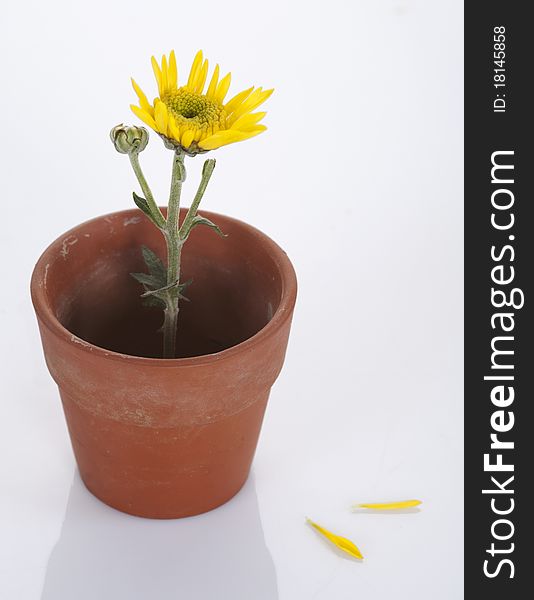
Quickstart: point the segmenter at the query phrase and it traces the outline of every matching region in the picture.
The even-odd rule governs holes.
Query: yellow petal
[[[194,139],[195,135],[195,129],[189,129],[182,134],[181,143],[181,144],[184,148],[188,148],[190,146]]]
[[[210,135],[198,142],[199,147],[205,150],[213,150],[218,148],[224,145],[237,141],[241,141],[242,137],[238,136],[238,132],[228,131],[230,130],[220,132]],[[239,137],[241,139],[236,139]]]
[[[214,97],[216,90],[218,82],[219,74],[219,65],[217,64],[214,70],[208,89],[206,95],[210,98]]]
[[[216,122],[211,125],[200,130],[199,134],[200,134],[197,140],[198,141],[204,140],[210,137],[219,132],[220,132],[220,127],[219,123]],[[222,130],[225,131],[227,130]]]
[[[148,100],[146,96],[142,90],[138,85],[132,77],[131,81],[133,88],[139,99],[140,105],[142,109],[152,114],[153,109]]]
[[[238,108],[251,93],[255,87],[251,87],[250,89],[244,90],[233,97],[224,107],[228,115],[229,115]]]
[[[162,85],[163,93],[167,92],[168,86],[168,73],[167,60],[165,55],[162,56],[161,67],[161,73]]]
[[[262,124],[252,124],[250,125],[243,125],[237,129],[236,127],[236,130],[242,132],[247,132],[257,134],[267,130],[266,126]]]
[[[332,533],[309,519],[306,519],[309,524],[337,547],[355,558],[362,560],[363,556],[355,544],[349,540],[345,538]]]
[[[221,128],[219,123],[218,122],[214,122],[209,129],[209,130],[207,133],[207,135],[203,136],[204,138],[214,134],[220,131]]]
[[[252,111],[265,101],[270,97],[274,90],[274,89],[267,90],[263,91],[261,87],[260,87],[251,94],[234,112],[232,116],[229,120],[230,125],[241,116],[248,113]]]
[[[168,127],[168,131],[171,137],[178,142],[180,142],[180,130],[173,115],[169,113]]]
[[[190,72],[188,80],[187,87],[192,90],[194,89],[194,83],[196,80],[197,74],[199,70],[202,63],[203,57],[202,50],[199,50],[195,56]]]
[[[157,82],[158,88],[160,95],[163,93],[162,90],[162,79],[161,70],[158,63],[153,55],[151,58],[151,62],[155,77]]]
[[[199,146],[203,149],[208,150],[212,150],[228,144],[246,140],[262,132],[262,130],[248,132],[231,130],[227,130],[218,132],[210,136],[199,142]]]
[[[169,89],[173,90],[177,88],[178,80],[178,74],[175,54],[175,50],[171,50],[169,57],[168,78],[168,85]]]
[[[223,103],[225,97],[228,91],[231,81],[231,73],[228,73],[219,83],[215,94],[215,98],[218,102]]]
[[[160,102],[156,102],[155,109],[155,121],[157,126],[157,130],[164,135],[167,135],[168,114],[166,106],[163,102],[159,101]]]
[[[153,129],[157,131],[157,127],[156,123],[152,117],[146,111],[139,107],[134,105],[129,105],[133,113],[146,124]]]
[[[208,69],[209,65],[208,60],[205,60],[200,70],[197,78],[195,84],[195,92],[201,94],[203,90],[207,76]]]
[[[240,130],[244,127],[256,124],[268,113],[265,112],[260,112],[256,113],[249,113],[238,118],[232,126],[233,129]]]
[[[377,510],[388,510],[403,509],[415,507],[420,505],[423,501],[412,499],[414,500],[409,500],[386,503],[368,503],[358,504],[353,507],[357,508],[363,508]]]

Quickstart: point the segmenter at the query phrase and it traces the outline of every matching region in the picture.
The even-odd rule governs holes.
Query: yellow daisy
[[[175,149],[180,148],[190,155],[215,149],[230,143],[241,141],[257,135],[267,128],[260,123],[266,112],[252,112],[270,97],[273,91],[251,87],[239,93],[229,100],[225,102],[231,79],[230,72],[219,80],[219,64],[215,67],[208,88],[204,91],[208,73],[208,60],[204,60],[202,50],[196,54],[186,84],[179,87],[175,53],[173,49],[168,58],[164,55],[160,63],[152,56],[152,66],[158,86],[159,94],[151,104],[142,90],[132,78],[132,84],[139,100],[139,106],[131,105],[132,112],[161,136],[168,147]]]

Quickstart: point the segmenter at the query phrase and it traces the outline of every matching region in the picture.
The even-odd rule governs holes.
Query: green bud
[[[202,171],[202,175],[205,177],[211,177],[211,173],[212,174],[215,167],[216,161],[215,159],[207,159],[204,163]]]
[[[144,127],[119,124],[112,129],[110,133],[110,137],[117,151],[124,154],[137,154],[143,151],[147,145],[149,137],[148,131]]]

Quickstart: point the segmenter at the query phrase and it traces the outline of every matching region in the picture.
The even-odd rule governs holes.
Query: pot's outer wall
[[[51,245],[39,260],[32,278],[32,297],[37,315],[47,365],[59,388],[74,451],[83,481],[96,496],[117,509],[136,515],[157,518],[176,518],[205,512],[225,502],[239,490],[246,480],[254,454],[270,389],[281,369],[285,355],[296,294],[295,273],[285,253],[265,235],[245,224],[221,215],[202,213],[225,229],[238,233],[241,227],[249,242],[263,246],[279,274],[274,284],[281,289],[280,300],[271,320],[254,336],[231,348],[211,355],[169,360],[135,357],[98,347],[79,338],[63,327],[58,319],[58,290],[62,289],[62,263],[79,257],[86,263],[88,248],[81,245],[64,246],[66,241],[90,239],[86,231],[113,233],[114,243],[122,230],[115,224],[128,222],[148,233],[153,227],[138,211],[132,210],[101,217],[71,230]],[[233,243],[230,235],[224,244]]]

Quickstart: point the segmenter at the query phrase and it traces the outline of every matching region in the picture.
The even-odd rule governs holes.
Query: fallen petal
[[[357,559],[362,560],[363,556],[355,544],[349,540],[345,538],[332,533],[311,520],[307,518],[306,520],[312,527],[326,538],[337,547],[348,554]]]
[[[361,508],[377,510],[391,510],[411,508],[418,506],[423,502],[419,500],[413,499],[411,500],[399,501],[395,502],[385,503],[366,503],[358,504],[353,507],[357,508]]]

